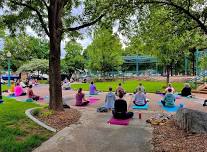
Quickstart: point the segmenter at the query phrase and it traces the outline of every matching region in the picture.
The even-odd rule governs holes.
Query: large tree
[[[105,7],[98,11],[95,11],[98,9],[90,10],[86,10],[82,9],[83,13],[81,14],[74,14],[73,9],[79,6],[84,6],[83,1],[79,0],[75,1],[67,0],[0,0],[0,6],[5,10],[1,20],[9,28],[11,33],[13,33],[18,29],[19,31],[24,30],[27,25],[31,26],[33,30],[37,32],[40,35],[47,35],[49,39],[49,46],[50,50],[49,55],[49,84],[50,97],[49,108],[56,110],[63,110],[62,101],[61,80],[60,71],[60,49],[61,41],[64,36],[76,36],[77,32],[76,31],[94,24],[101,19],[104,15],[106,10]],[[105,4],[102,2],[101,4],[97,3],[97,5]]]
[[[171,68],[171,74],[172,72],[172,68],[176,66],[177,69],[179,65],[183,65],[181,64],[177,64],[184,62],[185,53],[188,52],[188,49],[195,46],[200,44],[205,40],[205,36],[202,35],[198,30],[186,31],[186,30],[183,26],[183,22],[185,22],[185,19],[181,20],[178,23],[175,16],[174,18],[173,15],[170,20],[166,20],[166,16],[172,11],[169,10],[165,8],[167,7],[151,7],[150,9],[150,13],[149,15],[143,23],[141,23],[139,27],[137,36],[134,37],[131,42],[129,48],[139,50],[140,45],[142,49],[146,50],[142,53],[148,54],[152,54],[156,55],[159,59],[161,64],[165,67],[167,74],[167,83],[169,82],[170,70]],[[138,42],[139,46],[136,45],[137,43],[135,42]]]
[[[108,72],[110,72],[114,70],[118,70],[123,61],[122,60],[122,51],[123,53],[121,46],[122,48],[119,38],[114,34],[112,34],[112,31],[108,29],[99,29],[94,35],[94,39],[92,43],[87,47],[86,51],[88,58],[88,68],[94,71],[98,71],[102,73],[104,75]]]

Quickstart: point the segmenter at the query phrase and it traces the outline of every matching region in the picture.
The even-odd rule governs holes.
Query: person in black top
[[[119,100],[118,98],[115,102],[114,109],[112,112],[114,118],[119,119],[128,119],[133,117],[134,113],[132,112],[127,112],[127,103],[123,98],[124,94],[120,91],[118,95],[119,95]]]
[[[181,92],[181,96],[188,97],[186,96],[191,96],[191,88],[189,84],[187,83],[186,83],[184,88],[183,88]]]

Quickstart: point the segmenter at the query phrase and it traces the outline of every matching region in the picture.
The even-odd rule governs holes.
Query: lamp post
[[[2,82],[1,73],[1,69],[2,69],[0,65],[0,103],[3,103],[2,94]],[[0,51],[4,50],[3,49],[4,43],[4,39],[2,38],[0,38]]]
[[[1,73],[1,69],[0,71],[0,103],[2,103],[3,102],[2,97],[2,84]]]
[[[11,57],[11,53],[9,52],[7,52],[8,66],[8,87],[12,86],[11,85],[10,72],[10,68],[11,64],[10,61]]]

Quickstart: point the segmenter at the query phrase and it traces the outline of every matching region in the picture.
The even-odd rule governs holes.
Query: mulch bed
[[[187,133],[183,130],[180,130],[175,124],[174,120],[171,120],[166,123],[166,124],[161,126],[157,125],[156,127],[154,124],[154,130],[153,132],[154,136],[152,142],[154,146],[154,152],[207,152],[207,134],[193,134]]]
[[[55,111],[51,113],[53,114],[48,115],[44,115],[44,113],[48,113],[49,110],[48,109],[44,109],[42,112],[43,114],[38,115],[37,118],[41,121],[54,128],[58,130],[60,130],[66,127],[67,127],[72,124],[77,123],[80,117],[81,117],[81,114],[78,110],[74,109],[69,108],[71,109],[66,109],[63,111]]]

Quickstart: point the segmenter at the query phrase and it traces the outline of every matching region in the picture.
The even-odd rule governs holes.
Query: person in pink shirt
[[[17,83],[14,89],[14,92],[15,96],[22,96],[26,95],[26,94],[23,89],[20,85],[21,84]]]

